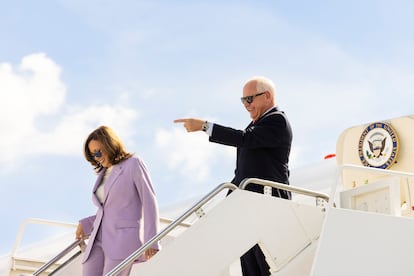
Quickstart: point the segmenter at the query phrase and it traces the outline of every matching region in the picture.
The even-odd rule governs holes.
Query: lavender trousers
[[[100,229],[95,240],[88,259],[83,264],[83,276],[103,276],[110,272],[114,268],[123,261],[121,260],[114,260],[106,257],[104,252],[102,248],[101,235],[101,231]],[[117,275],[120,276],[129,276],[132,266],[132,264]]]

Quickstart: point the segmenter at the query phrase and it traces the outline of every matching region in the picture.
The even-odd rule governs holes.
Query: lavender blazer
[[[111,173],[105,182],[104,197],[104,202],[101,204],[95,194],[98,187],[101,182],[104,175],[104,169],[99,175],[93,189],[92,199],[94,204],[98,207],[96,215],[85,218],[79,221],[82,225],[85,235],[90,235],[88,243],[85,252],[83,262],[87,261],[100,227],[102,232],[102,246],[105,256],[115,260],[124,259],[153,237],[159,231],[159,217],[157,201],[148,171],[143,161],[138,157],[133,156],[113,166]],[[145,261],[143,254],[137,261]],[[159,249],[159,244],[155,244],[152,248]]]

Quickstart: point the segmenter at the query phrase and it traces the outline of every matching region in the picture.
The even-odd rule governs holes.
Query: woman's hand
[[[147,260],[149,259],[157,253],[159,251],[156,249],[150,248],[145,251],[145,256]]]
[[[83,240],[84,237],[84,233],[83,228],[81,223],[79,223],[76,230],[75,237],[76,240]]]
[[[76,230],[75,237],[76,240],[80,240],[79,246],[82,252],[84,252],[86,247],[86,245],[84,241],[84,233],[82,225],[79,223]]]

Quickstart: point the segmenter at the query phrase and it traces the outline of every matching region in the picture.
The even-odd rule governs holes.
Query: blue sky
[[[232,180],[236,150],[209,143],[204,133],[186,133],[182,126],[173,124],[173,119],[191,116],[202,118],[237,128],[244,128],[250,119],[239,100],[244,80],[256,75],[263,75],[273,79],[277,88],[276,101],[291,120],[294,136],[290,167],[294,169],[322,160],[325,155],[335,151],[336,140],[344,129],[352,126],[411,114],[414,96],[411,90],[414,83],[414,43],[412,34],[414,2],[408,1],[197,1],[149,1],[123,0],[111,1],[49,0],[39,1],[2,1],[0,5],[0,182],[1,189],[0,216],[3,227],[0,243],[0,255],[11,251],[19,227],[23,220],[30,217],[73,222],[96,211],[90,200],[95,177],[82,152],[83,141],[92,130],[103,124],[110,126],[122,137],[128,149],[144,159],[150,171],[161,208],[195,196],[201,196],[223,182]]]

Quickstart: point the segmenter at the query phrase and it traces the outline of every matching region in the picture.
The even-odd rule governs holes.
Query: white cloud
[[[169,169],[176,170],[183,175],[192,176],[198,181],[206,177],[209,172],[209,168],[205,165],[213,153],[206,147],[206,143],[203,139],[204,137],[200,137],[202,133],[187,133],[182,129],[174,128],[172,132],[162,129],[158,130],[156,134],[156,144],[163,152],[167,153],[165,160]]]
[[[29,55],[23,58],[20,64],[14,69],[10,63],[0,63],[0,128],[2,132],[0,139],[0,162],[3,168],[7,165],[13,164],[17,157],[21,160],[28,156],[35,154],[79,154],[82,150],[83,141],[88,133],[101,124],[106,124],[116,129],[120,136],[125,137],[132,135],[128,125],[139,116],[137,112],[122,105],[78,106],[71,106],[64,101],[67,91],[66,86],[61,79],[61,67],[43,53]],[[46,130],[39,124],[42,120],[55,123]]]
[[[52,132],[44,133],[38,132],[32,142],[37,145],[37,153],[58,153],[62,151],[62,147],[65,147],[65,152],[78,154],[82,152],[84,140],[89,133],[100,125],[107,125],[114,129],[120,137],[124,138],[132,135],[133,134],[128,126],[131,122],[137,118],[137,113],[130,109],[125,108],[122,106],[111,106],[107,105],[103,106],[92,106],[76,109],[66,114]]]
[[[224,147],[220,145],[208,143],[206,133],[198,132],[187,133],[184,128],[175,127],[172,130],[160,129],[156,132],[156,144],[160,152],[163,152],[165,161],[167,165],[168,169],[178,172],[179,174],[196,182],[207,180],[211,175],[213,166],[219,162],[225,163],[235,158],[235,152],[232,147]]]
[[[0,89],[1,93],[0,108],[0,126],[3,131],[0,142],[0,147],[2,154],[1,160],[6,161],[12,160],[14,156],[22,151],[27,151],[29,147],[31,138],[35,132],[35,127],[34,122],[37,116],[42,115],[50,115],[56,112],[60,108],[63,103],[66,90],[65,86],[59,79],[61,70],[59,66],[49,59],[43,54],[33,54],[23,58],[21,63],[15,71],[10,64],[4,63],[0,64]]]

